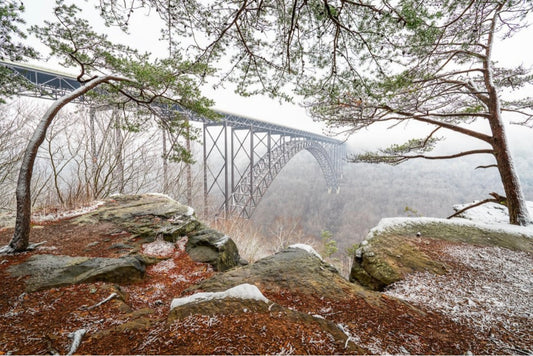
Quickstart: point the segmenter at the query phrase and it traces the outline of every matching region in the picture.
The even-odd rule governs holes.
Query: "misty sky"
[[[250,97],[244,98],[233,93],[232,87],[228,85],[225,89],[214,90],[209,86],[204,87],[204,95],[216,101],[215,107],[221,110],[310,131],[322,134],[323,125],[312,121],[303,108],[298,105],[288,104],[281,104],[277,101],[262,97]],[[111,39],[122,42],[140,49],[164,56],[167,50],[166,43],[153,41],[160,37],[159,24],[147,10],[137,11],[131,22],[130,36],[125,35],[115,28],[106,28],[93,5],[94,1],[84,2],[76,1],[76,4],[84,9],[83,14],[98,31],[107,33]],[[406,125],[402,124],[392,130],[387,130],[386,126],[374,127],[351,136],[348,142],[353,150],[370,150],[393,143],[400,143],[413,136],[421,136],[428,131],[415,124]],[[522,64],[528,67],[533,66],[533,48],[530,44],[533,33],[533,26],[509,39],[496,45],[495,57],[501,64],[518,66]],[[55,4],[54,0],[35,0],[25,3],[26,9],[24,16],[28,25],[40,24],[45,20],[53,20],[52,9]],[[508,131],[513,146],[533,151],[533,130],[522,127],[510,127]],[[452,136],[448,140],[449,146],[456,146],[472,147],[472,140],[464,140],[460,135]],[[32,63],[42,67],[60,70],[54,63],[41,61]],[[31,43],[44,54],[47,50],[30,37]],[[444,151],[448,151],[445,146]]]

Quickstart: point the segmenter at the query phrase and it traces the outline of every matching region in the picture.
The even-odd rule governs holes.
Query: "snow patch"
[[[173,243],[160,239],[156,239],[154,242],[148,243],[142,245],[142,253],[146,255],[152,256],[163,257],[168,257],[173,254],[175,250],[175,246]]]
[[[428,224],[435,223],[453,226],[465,226],[483,229],[499,233],[520,234],[533,238],[533,225],[525,226],[520,226],[508,224],[489,224],[482,222],[478,222],[460,218],[448,219],[424,217],[412,218],[414,217],[396,217],[381,219],[377,226],[371,229],[365,240],[370,240],[375,236],[398,227],[405,227]]]
[[[176,264],[173,259],[167,259],[169,260],[165,260],[156,264],[151,267],[153,272],[159,273],[162,272],[167,272],[175,268],[176,266]]]
[[[305,244],[297,243],[299,244],[294,244],[289,246],[289,248],[296,249],[300,249],[304,250],[310,254],[315,256],[319,258],[321,260],[323,260],[320,254],[316,252],[316,251],[312,246]]]
[[[192,207],[188,206],[187,207],[187,212],[184,214],[187,216],[193,216],[195,212],[195,211]]]
[[[105,203],[102,201],[95,201],[91,206],[84,207],[77,209],[65,211],[58,211],[51,213],[45,214],[41,214],[37,213],[32,215],[32,219],[37,222],[41,222],[61,220],[61,219],[70,218],[82,215],[94,211]]]
[[[492,225],[509,225],[509,220],[508,209],[503,205],[495,203],[487,203],[468,210],[460,214],[461,218]],[[477,202],[475,201],[468,204],[457,204],[452,207],[457,211],[458,211]],[[527,200],[526,205],[529,211],[530,216],[533,216],[533,202]]]
[[[146,193],[146,195],[160,197],[165,198],[169,200],[175,200],[167,194],[154,192],[150,192],[152,193]]]
[[[226,244],[226,242],[230,239],[229,236],[225,235],[224,235],[218,239],[214,244],[217,248],[219,248]]]
[[[247,284],[242,284],[222,292],[202,292],[189,296],[180,298],[176,298],[172,300],[170,308],[171,310],[180,306],[192,303],[197,303],[212,300],[228,298],[251,299],[268,303],[269,301],[255,285]]]

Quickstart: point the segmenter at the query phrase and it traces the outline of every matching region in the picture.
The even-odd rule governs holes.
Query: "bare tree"
[[[0,210],[11,210],[14,196],[14,187],[16,183],[16,174],[24,151],[23,142],[24,138],[27,137],[29,130],[28,126],[37,110],[37,107],[26,101],[16,101],[2,105],[0,109],[2,116],[0,123]]]

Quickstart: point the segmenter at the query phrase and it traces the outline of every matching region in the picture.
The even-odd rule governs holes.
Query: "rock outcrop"
[[[407,274],[415,272],[430,272],[438,275],[446,273],[447,269],[445,260],[428,255],[424,247],[431,241],[441,240],[456,243],[464,243],[476,245],[502,247],[513,250],[531,252],[533,251],[533,239],[525,233],[509,232],[499,228],[461,220],[451,220],[428,218],[398,218],[396,219],[383,219],[377,227],[371,230],[367,238],[357,246],[350,275],[350,281],[357,283],[374,290],[382,290],[387,286],[404,278]]]
[[[31,256],[26,262],[9,267],[10,274],[14,277],[30,276],[26,281],[26,290],[29,292],[45,289],[81,283],[87,283],[99,281],[118,283],[130,283],[140,281],[144,276],[146,268],[147,260],[140,256],[128,256],[120,258],[100,258],[74,257],[59,255],[38,254]]]
[[[210,292],[220,292],[244,283],[253,284],[263,291],[275,293],[284,290],[288,290],[307,295],[322,296],[326,295],[330,298],[345,298],[347,293],[366,294],[363,288],[352,284],[340,276],[336,269],[316,255],[300,248],[288,248],[270,256],[266,257],[257,261],[253,264],[218,274],[207,280],[191,288],[190,291],[200,290]]]
[[[186,246],[186,250],[189,255],[194,261],[208,263],[214,267],[218,271],[225,271],[241,264],[247,263],[241,260],[237,247],[233,241],[227,236],[215,230],[207,228],[201,224],[202,229],[200,228],[188,235],[188,240]]]
[[[153,242],[157,237],[162,237],[165,241],[175,242],[187,236],[186,250],[194,261],[211,264],[216,271],[224,271],[239,265],[243,262],[240,257],[235,243],[227,236],[209,228],[204,224],[196,219],[193,209],[179,203],[165,195],[157,194],[144,194],[142,195],[119,195],[107,200],[104,205],[94,211],[77,218],[73,221],[79,224],[92,224],[108,222],[137,237],[141,237],[141,243]]]

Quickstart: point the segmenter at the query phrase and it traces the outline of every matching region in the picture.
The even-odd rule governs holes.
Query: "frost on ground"
[[[403,280],[393,284],[386,294],[441,312],[457,322],[469,325],[488,335],[494,330],[504,330],[524,338],[531,343],[533,312],[533,257],[525,252],[519,252],[497,247],[481,247],[461,245],[446,247],[443,251],[446,259],[457,266],[450,273],[440,276],[428,273],[417,273],[409,275]]]
[[[32,215],[32,219],[37,222],[41,222],[61,220],[61,219],[70,218],[86,214],[95,210],[106,202],[100,201],[95,201],[92,205],[84,207],[77,209],[65,211],[56,211],[47,213],[45,212],[36,213]]]
[[[223,292],[205,292],[197,293],[193,295],[185,297],[173,299],[170,308],[171,309],[187,304],[207,301],[217,299],[232,298],[247,299],[251,299],[261,301],[268,303],[269,301],[260,291],[256,286],[248,284],[242,284],[235,287],[229,289]]]
[[[172,255],[175,251],[175,244],[172,243],[159,238],[154,241],[150,243],[142,244],[142,253],[146,255],[152,256],[163,257],[168,257]]]
[[[77,209],[61,211],[60,209],[43,210],[32,214],[32,221],[40,223],[54,221],[69,218],[76,217],[93,211],[104,204],[106,202],[100,201],[94,201],[91,205],[83,207]],[[14,227],[16,216],[15,212],[2,212],[0,215],[0,228],[5,227]]]

